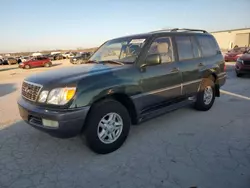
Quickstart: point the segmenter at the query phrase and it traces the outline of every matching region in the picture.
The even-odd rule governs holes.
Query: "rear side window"
[[[216,55],[219,50],[219,48],[214,38],[210,36],[197,36],[197,39],[201,48],[203,56],[206,57]]]
[[[178,36],[174,39],[176,39],[177,47],[179,58],[179,60],[185,60],[192,59],[194,58],[194,54],[193,47],[191,42],[191,38],[188,36]],[[196,52],[196,56],[197,54],[199,52]]]
[[[193,37],[191,37],[191,39],[193,50],[194,58],[200,58],[201,57],[201,53],[197,42],[195,38]]]

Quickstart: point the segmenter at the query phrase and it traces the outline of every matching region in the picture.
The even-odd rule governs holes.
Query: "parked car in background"
[[[14,64],[18,64],[18,60],[16,58],[12,57],[8,57],[4,59],[3,64],[13,65]]]
[[[30,125],[53,136],[67,138],[81,134],[84,139],[92,150],[98,153],[104,154],[112,152],[121,147],[129,134],[131,124],[138,124],[149,119],[191,104],[196,110],[207,111],[212,108],[216,97],[220,97],[220,87],[224,85],[226,81],[225,62],[214,36],[203,30],[191,29],[174,29],[165,31],[158,31],[113,39],[106,42],[92,55],[85,66],[69,67],[29,76],[24,81],[22,85],[22,95],[18,100],[20,116]],[[194,123],[199,120],[194,119]]]
[[[66,59],[61,55],[63,54],[44,54],[41,56],[49,58],[51,61],[59,60],[64,59]]]
[[[49,58],[41,56],[37,56],[39,57],[34,57],[26,61],[19,64],[19,67],[22,68],[28,69],[36,67],[50,67],[52,64],[51,60]]]
[[[65,59],[63,55],[59,53],[57,54],[53,54],[49,55],[49,58],[52,60],[58,60]]]
[[[89,52],[83,52],[85,53],[80,53],[70,59],[70,63],[75,64],[81,64],[87,62],[85,61],[89,61],[88,60],[91,55],[91,53]]]
[[[23,56],[22,58],[21,56],[21,61],[24,62],[32,58],[29,56]]]
[[[240,77],[245,74],[250,74],[250,48],[249,50],[237,59],[235,66],[235,70],[237,77]]]
[[[227,62],[234,61],[234,62],[243,54],[247,52],[250,48],[244,47],[237,47],[233,49],[228,51],[224,56],[224,60]]]
[[[61,55],[64,56],[62,57],[69,59],[75,56],[77,54],[72,52],[71,52],[67,52]]]

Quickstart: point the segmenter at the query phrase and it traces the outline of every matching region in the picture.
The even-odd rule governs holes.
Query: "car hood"
[[[227,56],[234,56],[239,55],[237,53],[229,52],[224,54]]]
[[[243,60],[247,60],[250,61],[250,54],[243,54],[240,58]]]
[[[68,85],[73,84],[75,84],[80,80],[85,77],[96,74],[113,71],[116,69],[120,69],[124,67],[125,65],[95,64],[83,64],[85,65],[80,65],[73,67],[68,67],[62,68],[55,70],[50,70],[42,73],[36,74],[26,78],[25,80],[31,82],[43,85],[43,86],[52,87],[56,86],[56,87]]]

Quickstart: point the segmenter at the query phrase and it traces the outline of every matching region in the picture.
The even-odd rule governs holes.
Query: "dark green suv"
[[[85,135],[89,147],[95,152],[105,154],[118,149],[125,141],[129,133],[130,125],[138,123],[192,103],[195,109],[205,111],[211,108],[216,97],[220,97],[220,87],[226,82],[225,64],[223,57],[216,41],[212,35],[203,30],[187,29],[174,29],[170,30],[164,30],[113,39],[106,42],[92,55],[86,64],[47,72],[31,76],[25,79],[22,86],[22,95],[18,101],[21,117],[30,125],[57,137],[67,138],[81,134]]]

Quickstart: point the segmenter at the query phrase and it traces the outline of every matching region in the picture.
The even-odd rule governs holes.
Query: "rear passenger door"
[[[195,93],[197,92],[199,85],[201,81],[201,76],[200,71],[205,68],[205,63],[202,58],[201,54],[201,50],[199,48],[198,43],[194,37],[195,36],[176,36],[175,39],[177,47],[179,64],[180,64],[180,70],[182,74],[182,95],[185,95],[190,96]]]

